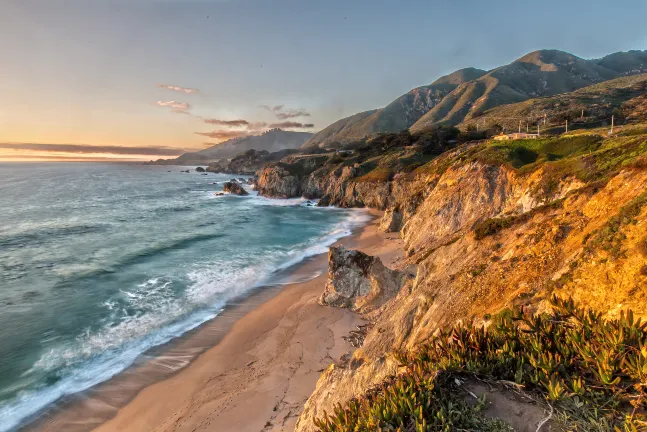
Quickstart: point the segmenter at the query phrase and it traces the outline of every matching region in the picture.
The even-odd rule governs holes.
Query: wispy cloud
[[[204,119],[204,123],[210,124],[231,127],[238,127],[247,126],[251,123],[248,121],[243,119],[231,120],[226,120],[216,119],[210,118],[212,119]]]
[[[280,120],[285,120],[298,117],[309,117],[312,115],[304,109],[286,109],[284,105],[276,105],[272,106],[266,105],[260,105],[259,107],[272,113]]]
[[[194,94],[199,92],[199,90],[198,89],[182,87],[180,86],[161,84],[157,84],[157,87],[179,92],[187,94]]]
[[[183,149],[164,147],[135,147],[113,146],[104,146],[80,144],[52,144],[30,143],[0,143],[0,149],[6,149],[24,151],[55,152],[60,153],[89,154],[107,154],[132,155],[178,156],[186,151]]]
[[[285,121],[287,122],[282,122],[270,124],[269,126],[270,128],[293,129],[303,128],[306,129],[314,128],[315,126],[314,124],[310,123],[305,123],[290,121]]]
[[[216,130],[209,132],[195,132],[196,134],[208,137],[209,138],[221,141],[227,140],[240,137],[246,136],[249,134],[245,131],[235,130]]]
[[[167,107],[171,108],[175,110],[187,110],[191,107],[188,103],[184,102],[179,102],[172,100],[170,101],[157,101],[156,104],[161,107]]]
[[[286,110],[282,112],[278,112],[276,113],[276,117],[281,120],[286,120],[291,118],[302,117],[310,117],[311,115],[310,113],[303,109],[299,109],[295,110]]]

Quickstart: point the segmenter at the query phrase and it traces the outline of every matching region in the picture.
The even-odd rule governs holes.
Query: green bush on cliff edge
[[[577,307],[572,301],[552,298],[552,312],[534,316],[521,310],[506,310],[494,318],[490,326],[478,328],[463,324],[441,332],[415,352],[397,353],[396,357],[407,370],[344,406],[338,405],[333,413],[315,421],[315,425],[323,432],[344,431],[454,431],[458,430],[481,431],[511,430],[499,421],[485,418],[481,412],[482,404],[468,404],[457,386],[455,377],[472,377],[493,381],[514,382],[527,393],[546,400],[556,411],[554,418],[560,420],[566,430],[633,431],[647,430],[647,324],[635,319],[631,311],[614,320],[606,320],[598,313]]]

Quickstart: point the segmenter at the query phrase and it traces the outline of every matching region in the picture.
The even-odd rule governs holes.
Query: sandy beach
[[[354,348],[342,338],[364,321],[359,316],[347,310],[318,305],[317,299],[323,290],[327,277],[327,256],[321,255],[303,264],[299,270],[306,274],[323,270],[319,276],[306,282],[292,284],[252,297],[253,302],[234,309],[225,317],[218,317],[212,321],[217,324],[217,343],[170,377],[141,387],[134,392],[132,381],[142,382],[142,375],[146,375],[146,365],[123,374],[110,381],[95,395],[90,394],[34,425],[36,430],[91,430],[105,432],[132,431],[291,431],[322,370]],[[338,243],[381,257],[387,267],[402,256],[402,244],[397,235],[377,232],[377,219]],[[201,337],[200,330],[183,343]],[[376,219],[380,213],[372,212]]]

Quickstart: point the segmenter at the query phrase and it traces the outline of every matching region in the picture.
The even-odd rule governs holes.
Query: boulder
[[[204,173],[205,171],[205,169],[201,167],[196,167],[195,170],[197,172]]]
[[[402,226],[403,217],[400,212],[393,208],[388,208],[385,212],[382,218],[379,226],[379,230],[383,232],[399,232]]]
[[[225,182],[223,185],[223,191],[226,192],[233,194],[242,196],[247,195],[248,195],[248,193],[239,183],[235,182]]]
[[[330,195],[325,195],[318,201],[317,206],[320,207],[326,207],[330,206]]]
[[[380,259],[356,250],[349,250],[343,247],[330,247],[329,254],[329,269],[328,282],[319,300],[321,304],[338,307],[345,307],[361,313],[368,313],[380,307],[396,295],[410,278],[407,274],[390,269],[383,265]]]

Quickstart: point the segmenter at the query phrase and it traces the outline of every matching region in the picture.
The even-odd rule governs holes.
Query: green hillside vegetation
[[[315,424],[323,432],[392,430],[396,431],[450,431],[465,430],[496,431],[511,430],[500,422],[482,416],[483,400],[476,404],[468,402],[470,395],[460,385],[467,380],[480,380],[495,385],[516,386],[517,391],[550,407],[552,417],[567,430],[638,431],[647,428],[647,324],[634,319],[631,310],[614,320],[604,320],[601,314],[578,307],[571,301],[553,297],[552,312],[536,315],[520,310],[506,310],[487,322],[489,326],[477,327],[462,323],[441,332],[416,351],[394,353],[404,370],[378,387],[317,420]]]
[[[408,175],[413,176],[439,174],[458,161],[476,161],[490,165],[505,165],[516,170],[519,175],[529,175],[540,168],[545,172],[535,192],[537,198],[548,202],[561,181],[569,177],[576,178],[587,184],[604,181],[621,169],[647,163],[647,126],[638,124],[611,136],[601,135],[608,129],[592,130],[585,133],[565,134],[534,139],[502,141],[488,140],[473,140],[483,135],[462,131],[450,126],[437,127],[423,134],[411,134],[406,131],[398,134],[381,134],[371,139],[359,140],[342,146],[342,150],[353,151],[349,154],[342,153],[329,157],[324,168],[329,172],[345,167],[354,167],[354,175],[351,181],[360,182],[379,182],[390,181],[397,175]],[[446,152],[459,146],[460,152]]]
[[[508,132],[517,131],[520,120],[523,133],[528,125],[531,133],[536,133],[538,124],[542,133],[565,132],[565,122],[569,120],[569,131],[611,125],[611,116],[615,116],[615,124],[619,125],[647,119],[647,74],[633,76],[620,78],[589,86],[572,92],[549,97],[537,98],[518,103],[499,106],[461,123],[458,127],[462,129],[477,129],[504,130]],[[544,117],[548,121],[544,125]]]

